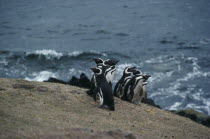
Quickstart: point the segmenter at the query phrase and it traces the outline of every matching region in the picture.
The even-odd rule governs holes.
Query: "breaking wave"
[[[180,64],[179,65],[177,69],[164,73],[153,73],[151,78],[150,78],[148,82],[150,83],[153,90],[153,92],[148,96],[155,99],[157,103],[162,104],[161,106],[165,109],[173,110],[189,108],[193,108],[198,110],[199,111],[205,111],[209,116],[210,114],[210,99],[209,97],[205,97],[205,94],[202,88],[198,85],[200,83],[195,82],[196,80],[200,78],[204,79],[210,77],[210,72],[204,72],[198,64],[198,59],[193,57],[182,57],[178,63]],[[190,67],[191,68],[191,72],[186,72],[185,73],[184,68],[188,68]],[[166,61],[158,59],[157,62],[162,63]],[[145,63],[150,63],[154,62],[153,60],[149,60]],[[156,85],[159,84],[159,85],[154,92],[155,85]],[[168,84],[166,85],[160,86],[164,83]],[[180,72],[179,70],[181,66],[182,70]],[[185,64],[180,65],[183,61]],[[181,74],[181,76],[177,75],[175,74]],[[169,84],[167,81],[170,80]],[[175,60],[174,63],[177,63]],[[186,63],[188,64],[186,67]]]
[[[33,72],[33,73],[28,76],[30,77],[26,77],[25,80],[32,81],[39,81],[40,82],[48,80],[50,77],[57,78],[57,75],[55,73],[48,71],[42,71],[38,72]]]
[[[26,52],[26,56],[31,57],[31,56],[34,57],[38,57],[39,59],[43,57],[49,60],[52,59],[60,59],[65,57],[70,58],[75,58],[85,56],[102,56],[106,57],[107,55],[108,54],[98,52],[96,51],[90,50],[92,51],[81,51],[65,52],[60,52],[53,50],[48,50],[42,49],[44,50],[38,50],[31,52]]]

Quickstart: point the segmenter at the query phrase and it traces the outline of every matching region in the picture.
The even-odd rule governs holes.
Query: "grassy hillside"
[[[104,109],[97,108],[97,106],[91,97],[87,96],[84,89],[66,85],[51,83],[35,82],[31,82],[23,80],[13,79],[0,79],[0,137],[16,137],[37,138],[41,137],[46,138],[52,137],[73,138],[77,136],[81,138],[91,137],[98,138],[167,138],[176,138],[205,139],[210,138],[210,128],[204,126],[196,123],[187,118],[179,116],[163,110],[144,104],[136,105],[125,102],[115,98],[116,108],[115,112]]]

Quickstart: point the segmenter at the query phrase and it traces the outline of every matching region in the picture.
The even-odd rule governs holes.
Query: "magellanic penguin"
[[[90,69],[94,72],[97,84],[96,88],[93,91],[93,97],[96,102],[97,97],[98,97],[100,102],[100,106],[98,107],[107,106],[108,106],[109,109],[113,111],[115,110],[114,99],[111,86],[109,84],[106,79],[104,74],[106,67],[102,66],[97,66],[99,67],[93,68]]]
[[[132,78],[128,83],[125,88],[125,93],[126,91],[128,101],[132,102],[130,103],[138,104],[144,100],[145,102],[147,99],[147,94],[145,85],[147,84],[147,79],[151,76],[149,75],[143,75],[141,71],[140,70],[136,70],[138,71],[134,72],[134,76]]]
[[[95,60],[96,65],[100,64],[104,64],[104,60],[100,58],[93,58],[94,62]]]
[[[112,83],[115,75],[116,67],[115,65],[120,61],[108,59],[104,61],[103,59],[99,58],[95,58],[92,60],[94,60],[97,65],[97,66],[102,65],[106,67],[107,67],[107,68],[104,73],[107,80],[110,85],[111,87],[112,85]],[[96,86],[97,83],[96,82],[95,75],[93,75],[91,79],[91,86],[90,91],[89,89],[86,93],[91,96],[92,96],[92,92]]]
[[[95,79],[95,74],[94,74],[91,79],[91,86],[89,90],[85,92],[89,95],[92,96],[93,95],[93,91],[97,85],[96,78]],[[93,59],[98,67],[98,65],[104,65],[104,60],[100,58],[95,58]]]
[[[123,74],[121,78],[117,83],[115,86],[114,91],[114,96],[121,97],[123,96],[123,89],[125,85],[131,78],[132,73],[135,71],[135,67],[126,67],[123,72]]]
[[[146,103],[147,103],[147,94],[146,87],[148,78],[152,76],[150,75],[144,74],[143,77],[143,85],[142,89],[143,95],[142,94],[143,97],[141,101],[141,102]]]
[[[109,84],[112,86],[112,83],[115,75],[116,67],[115,65],[119,62],[118,60],[110,59],[105,60],[105,61],[100,58],[94,58],[94,60],[97,65],[102,64],[105,66],[108,66],[106,65],[110,66],[105,72],[105,76]]]
[[[116,67],[115,65],[120,61],[115,60],[111,60],[109,59],[104,62],[105,65],[109,65],[111,67],[109,68],[105,71],[105,76],[107,80],[107,81],[110,85],[112,88],[112,83],[114,79],[115,75]]]
[[[140,95],[140,92],[143,92],[141,91],[143,84],[143,76],[141,71],[136,69],[137,70],[133,72],[134,76],[129,80],[125,87],[124,92],[124,98],[126,98],[125,100],[129,101],[129,102],[137,104],[139,102],[137,102],[140,98],[139,99]]]

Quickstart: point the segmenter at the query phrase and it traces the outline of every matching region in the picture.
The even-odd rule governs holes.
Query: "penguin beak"
[[[94,61],[100,60],[97,58],[93,58]]]
[[[96,64],[103,63],[103,60],[99,58],[93,58],[93,60],[94,60]]]
[[[142,76],[146,79],[147,79],[152,76],[150,75],[146,75],[148,74]]]
[[[120,60],[112,60],[112,62],[116,65],[119,61]]]
[[[100,72],[97,68],[89,68],[95,73]]]
[[[132,67],[127,70],[130,72],[136,72],[136,70],[137,72],[136,67]]]
[[[149,77],[147,78],[151,77],[151,75],[146,75]]]

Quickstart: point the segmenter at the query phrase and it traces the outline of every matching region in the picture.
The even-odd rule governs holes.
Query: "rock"
[[[193,109],[189,108],[189,109],[180,110],[172,111],[170,111],[181,116],[183,116],[189,118],[194,121],[198,123],[202,124],[208,127],[210,127],[210,116],[208,116]]]
[[[143,103],[156,107],[161,109],[162,108],[158,105],[156,105],[153,99],[147,98],[147,100],[143,99],[142,102]]]
[[[79,83],[80,87],[87,88],[89,89],[91,86],[91,84],[89,79],[83,72],[80,76],[80,78]]]
[[[83,73],[80,75],[80,79],[74,76],[72,78],[68,83],[71,85],[81,87],[90,89],[91,85],[90,81],[87,76]]]
[[[56,83],[65,84],[69,84],[66,82],[61,80],[51,77],[47,80],[43,82],[47,82]]]
[[[75,86],[79,86],[79,81],[80,79],[74,76],[72,76],[71,80],[68,81],[68,84]]]
[[[202,124],[208,127],[210,127],[210,117],[209,117],[200,124]]]
[[[46,81],[43,82],[47,82],[56,83],[64,84],[68,84],[74,86],[85,88],[90,89],[91,85],[89,78],[83,73],[80,75],[80,78],[75,77],[77,76],[72,76],[71,80],[70,80],[67,82],[66,82],[62,80],[61,80],[51,77]]]

